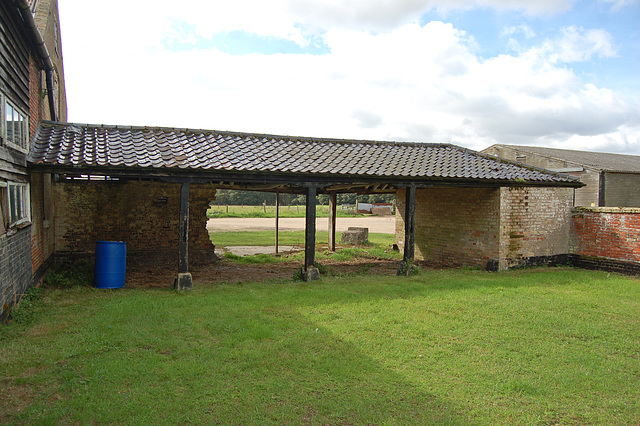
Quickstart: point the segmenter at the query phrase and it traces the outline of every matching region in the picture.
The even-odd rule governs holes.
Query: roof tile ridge
[[[206,134],[219,135],[238,136],[246,138],[257,138],[278,139],[288,141],[336,143],[341,144],[395,146],[438,147],[456,146],[446,143],[403,141],[360,139],[330,138],[311,136],[304,136],[282,135],[263,133],[256,133],[236,131],[180,127],[154,126],[97,124],[73,122],[56,122],[43,120],[42,123],[55,126],[66,127],[74,126],[88,128],[97,128],[131,130],[150,130],[169,131],[186,133],[190,132]]]

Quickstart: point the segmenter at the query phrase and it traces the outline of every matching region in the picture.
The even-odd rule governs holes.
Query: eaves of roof
[[[291,178],[323,181],[356,180],[409,183],[444,183],[509,186],[562,186],[577,187],[583,185],[569,176],[519,164],[448,144],[439,144],[349,140],[285,136],[157,127],[130,127],[48,122],[41,123],[32,142],[28,160],[31,169],[72,170],[79,172],[134,174],[139,173],[173,176],[236,176],[240,179],[282,179]]]

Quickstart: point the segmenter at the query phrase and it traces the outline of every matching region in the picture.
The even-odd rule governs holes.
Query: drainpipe
[[[54,67],[46,46],[41,34],[36,25],[29,6],[25,0],[15,0],[15,2],[20,11],[20,13],[31,35],[33,44],[35,45],[39,58],[44,66],[50,114],[52,121],[57,121],[53,86],[53,75]]]

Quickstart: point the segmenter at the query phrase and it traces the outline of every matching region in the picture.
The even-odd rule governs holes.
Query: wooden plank
[[[189,203],[190,183],[182,183],[181,187],[180,200],[179,234],[179,273],[188,273],[188,237],[189,207]]]
[[[277,255],[279,252],[279,243],[278,239],[279,235],[279,215],[280,199],[279,194],[280,193],[276,192],[276,203],[275,224],[275,254]]]
[[[403,260],[406,264],[414,260],[415,252],[415,211],[416,189],[416,185],[411,185],[406,188],[405,221],[405,236],[404,255]]]
[[[331,192],[329,200],[329,209],[328,232],[328,247],[329,251],[336,251],[336,226],[337,204],[337,192]]]
[[[2,58],[0,69],[0,89],[21,109],[27,113],[29,110],[29,58],[31,45],[27,35],[20,26],[22,21],[18,11],[7,2],[2,1],[0,4],[0,56]]]
[[[305,235],[305,270],[310,267],[313,267],[315,262],[315,256],[316,210],[316,187],[311,184],[307,187],[306,200],[306,212]]]
[[[26,153],[18,151],[12,148],[7,148],[3,146],[0,146],[0,159],[17,166],[21,166],[26,172],[27,161],[26,160]]]
[[[599,182],[598,195],[598,206],[601,207],[607,206],[606,202],[605,179],[605,172],[600,172],[599,176],[600,176]]]

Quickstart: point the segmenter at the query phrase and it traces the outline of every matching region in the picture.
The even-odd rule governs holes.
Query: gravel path
[[[275,219],[271,218],[216,218],[208,220],[207,229],[211,232],[245,231],[266,230],[275,230]],[[395,216],[373,216],[367,217],[345,218],[341,217],[337,218],[336,227],[338,232],[346,231],[350,227],[364,227],[369,228],[369,233],[376,233],[395,234]],[[279,230],[285,231],[305,229],[305,218],[279,218]],[[328,218],[316,218],[316,230],[328,230]]]

